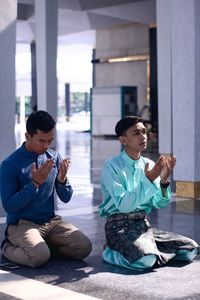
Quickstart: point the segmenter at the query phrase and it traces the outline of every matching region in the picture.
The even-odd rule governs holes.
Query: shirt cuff
[[[39,189],[39,187],[37,188],[32,181],[31,179],[30,183],[30,187],[33,188],[31,189],[37,192]]]
[[[65,182],[62,183],[57,179],[56,179],[58,184],[62,186],[70,186],[70,184],[67,178],[65,181]]]

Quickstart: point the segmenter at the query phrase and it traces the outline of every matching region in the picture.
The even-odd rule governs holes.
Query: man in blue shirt
[[[0,170],[0,188],[2,204],[7,214],[7,220],[6,237],[2,244],[2,252],[4,256],[10,260],[19,264],[34,267],[44,264],[49,258],[51,253],[55,253],[69,258],[78,259],[82,259],[89,255],[92,248],[90,240],[77,228],[68,221],[63,221],[60,216],[55,215],[54,204],[55,200],[54,195],[55,191],[62,202],[67,203],[71,198],[73,191],[68,179],[67,174],[70,163],[68,159],[61,159],[60,155],[55,151],[48,149],[54,137],[55,123],[52,117],[45,111],[38,111],[29,115],[26,124],[26,140],[19,149],[15,151],[2,162]]]
[[[106,262],[131,269],[140,270],[146,270],[156,265],[161,266],[172,259],[176,259],[188,261],[192,260],[199,252],[199,247],[197,243],[191,239],[177,234],[156,229],[151,227],[147,219],[147,215],[151,212],[152,208],[162,208],[166,207],[170,200],[171,195],[169,177],[176,163],[176,159],[174,156],[170,157],[160,156],[156,163],[149,159],[141,156],[141,152],[145,150],[147,145],[147,131],[141,118],[133,116],[122,118],[116,125],[115,131],[118,138],[124,149],[120,154],[106,161],[103,167],[101,177],[101,190],[103,198],[102,204],[99,207],[100,216],[108,218],[105,227],[106,241],[107,243],[103,252],[103,258]]]

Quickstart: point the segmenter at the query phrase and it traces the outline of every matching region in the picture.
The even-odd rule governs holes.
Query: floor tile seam
[[[41,300],[45,299],[52,300],[56,299],[57,300],[64,300],[68,299],[73,300],[93,300],[100,299],[77,292],[57,286],[47,283],[42,282],[34,279],[30,279],[23,276],[12,273],[4,270],[0,270],[0,278],[1,276],[0,285],[0,292],[10,296],[25,300]]]

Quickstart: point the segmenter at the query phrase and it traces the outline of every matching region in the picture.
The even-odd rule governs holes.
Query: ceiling
[[[93,31],[133,22],[148,24],[156,23],[156,17],[155,0],[58,0],[58,35],[60,43],[68,43],[69,39],[82,39],[87,43],[91,39],[90,35],[94,36]],[[17,43],[29,43],[35,39],[35,20],[34,14],[35,10],[34,7],[35,0],[18,0],[17,32]]]

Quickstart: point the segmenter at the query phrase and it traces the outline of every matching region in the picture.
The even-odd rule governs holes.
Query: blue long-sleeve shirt
[[[23,145],[15,151],[1,163],[0,172],[0,190],[2,203],[4,208],[7,213],[7,224],[16,224],[19,219],[25,219],[35,223],[41,224],[49,221],[53,217],[55,216],[54,203],[54,191],[56,190],[57,194],[61,201],[67,203],[71,198],[73,191],[71,186],[68,181],[65,185],[59,183],[56,178],[58,173],[59,164],[61,159],[58,153],[49,149],[44,154],[40,155],[33,152],[27,151],[23,143]],[[35,163],[37,168],[49,158],[54,158],[55,163],[48,176],[47,180],[37,189],[34,185],[31,179],[32,179],[31,168],[33,163]]]
[[[168,203],[171,197],[170,188],[167,189],[166,197],[163,197],[160,185],[160,179],[159,177],[151,183],[146,176],[144,171],[146,162],[149,162],[150,169],[154,166],[154,162],[147,158],[141,156],[139,160],[134,160],[125,153],[127,152],[123,151],[118,155],[106,161],[102,169],[100,185],[103,198],[103,202],[99,207],[100,216],[105,217],[117,213],[126,213],[143,210],[149,214],[153,207],[160,208],[165,207]]]

